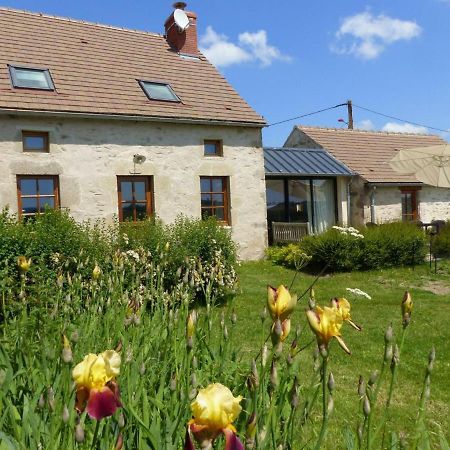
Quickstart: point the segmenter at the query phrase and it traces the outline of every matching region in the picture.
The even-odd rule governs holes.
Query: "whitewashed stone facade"
[[[230,209],[232,236],[239,246],[240,257],[244,259],[257,259],[262,257],[267,243],[265,185],[261,131],[259,127],[220,126],[113,120],[32,117],[23,115],[0,115],[0,209],[7,206],[16,214],[18,206],[16,184],[16,175],[59,175],[60,207],[69,209],[74,218],[80,220],[101,218],[111,222],[118,215],[117,176],[128,175],[133,171],[133,154],[143,154],[147,160],[138,169],[141,175],[153,176],[154,213],[166,223],[170,223],[180,214],[200,218],[200,176],[229,176]],[[48,131],[50,138],[50,153],[25,153],[22,148],[21,130]],[[223,157],[206,157],[203,153],[203,143],[205,139],[219,139],[223,141]]]
[[[450,189],[427,186],[423,186],[417,192],[417,199],[419,220],[428,223],[434,220],[450,220]],[[402,212],[400,200],[400,190],[398,186],[386,187],[377,186],[375,193],[375,223],[380,223],[389,221],[402,220]],[[370,202],[370,196],[367,194],[367,200],[364,206],[364,221],[367,222],[371,221]]]

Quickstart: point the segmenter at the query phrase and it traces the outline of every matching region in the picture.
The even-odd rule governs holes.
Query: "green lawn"
[[[333,429],[350,427],[354,431],[361,416],[357,387],[359,376],[368,379],[373,370],[380,368],[384,349],[384,333],[388,324],[392,322],[396,335],[401,333],[401,318],[400,305],[404,291],[408,289],[412,293],[414,304],[413,314],[402,353],[392,407],[391,426],[408,438],[413,430],[429,352],[433,345],[436,349],[436,362],[432,376],[431,399],[427,407],[428,421],[431,431],[438,432],[441,426],[449,439],[450,419],[450,326],[450,264],[442,261],[438,266],[438,274],[431,273],[427,265],[413,268],[406,268],[328,275],[321,277],[315,286],[317,304],[327,304],[331,297],[346,297],[352,302],[352,319],[364,328],[360,333],[348,326],[344,326],[343,333],[346,342],[352,352],[351,356],[346,355],[334,341],[331,346],[331,360],[330,365],[336,381],[335,407],[328,435],[327,448],[340,448],[343,444],[336,441],[336,436],[343,436],[343,433],[333,433]],[[267,262],[245,263],[239,268],[240,287],[238,295],[227,308],[233,307],[239,317],[235,335],[244,351],[243,358],[249,360],[255,356],[268,332],[270,319],[261,325],[260,315],[265,305],[267,285],[291,284],[294,272]],[[297,327],[302,327],[301,344],[307,343],[313,336],[307,325],[304,311],[307,307],[307,295],[298,304],[292,322],[292,336]],[[300,380],[307,380],[310,374],[312,345],[300,355],[301,361],[299,374]],[[295,280],[292,291],[299,294],[303,293],[314,279],[312,275],[301,273]],[[360,288],[372,296],[372,301],[362,297],[356,298],[345,291],[347,287]],[[386,389],[382,389],[379,398],[379,403],[386,399]],[[317,414],[314,420],[320,420],[320,409]]]

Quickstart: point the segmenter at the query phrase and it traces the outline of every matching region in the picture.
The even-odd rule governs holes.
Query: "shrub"
[[[67,212],[50,210],[28,221],[19,221],[5,210],[0,215],[0,267],[6,268],[10,273],[17,271],[16,261],[19,255],[31,257],[33,262],[30,269],[36,276],[40,275],[47,277],[59,271],[63,264],[68,265],[83,254],[84,258],[89,259],[94,265],[96,261],[104,261],[110,253],[113,242],[111,231],[100,222],[93,224],[86,223],[82,224],[77,223]],[[38,260],[42,262],[39,272],[36,272]]]
[[[266,256],[272,261],[277,264],[282,265],[289,267],[295,268],[298,270],[308,264],[311,259],[311,257],[304,252],[299,244],[292,244],[294,243],[283,246],[278,246],[270,247],[266,249]]]
[[[221,298],[235,289],[236,280],[235,265],[237,261],[236,245],[232,240],[230,230],[219,225],[215,218],[210,218],[206,220],[186,218],[180,215],[174,223],[168,226],[169,245],[168,250],[169,270],[172,284],[176,283],[177,276],[181,276],[184,280],[189,282],[192,289],[201,296]]]
[[[363,233],[365,237],[362,248],[361,259],[361,269],[376,269],[386,267],[392,267],[406,265],[414,265],[423,262],[427,251],[427,246],[426,237],[422,230],[412,223],[394,222],[374,227],[366,228]]]
[[[450,222],[448,222],[440,229],[439,234],[435,235],[432,239],[432,254],[438,257],[450,256]]]
[[[78,223],[66,212],[50,210],[28,221],[19,221],[6,210],[0,213],[0,272],[12,285],[19,276],[17,259],[20,254],[32,259],[27,282],[37,284],[38,280],[55,279],[62,272],[88,279],[92,278],[93,267],[98,264],[105,275],[124,266],[128,268],[122,276],[125,290],[130,283],[133,276],[145,276],[150,279],[158,278],[158,285],[169,292],[182,282],[200,297],[221,298],[234,289],[236,281],[235,267],[236,261],[236,246],[232,240],[230,231],[219,225],[215,219],[203,220],[180,217],[171,225],[164,225],[159,219],[152,219],[136,224],[130,223],[105,225],[105,221]]]
[[[352,228],[345,228],[335,227],[320,235],[307,236],[298,244],[294,244],[278,249],[274,248],[268,251],[269,258],[276,263],[296,267],[289,261],[294,259],[294,253],[303,252],[311,256],[310,265],[315,269],[320,269],[327,266],[328,270],[334,272],[342,272],[354,270],[366,270],[405,265],[412,265],[420,263],[424,260],[427,247],[425,233],[413,224],[399,222],[383,224],[379,226],[365,228],[360,231]]]

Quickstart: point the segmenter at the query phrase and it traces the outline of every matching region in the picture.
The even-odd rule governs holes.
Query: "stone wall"
[[[61,207],[70,209],[71,214],[78,220],[103,218],[111,222],[118,213],[117,175],[129,175],[133,170],[133,154],[142,154],[148,159],[137,169],[143,175],[153,176],[154,196],[154,212],[166,223],[172,222],[179,214],[200,217],[200,176],[228,176],[230,183],[230,205],[232,236],[239,245],[241,259],[256,259],[262,257],[267,240],[264,167],[260,129],[255,128],[210,126],[114,120],[36,118],[21,116],[0,116],[0,207],[8,206],[12,212],[17,212],[16,175],[59,175]],[[50,152],[43,154],[22,152],[21,130],[48,131],[50,135]],[[203,152],[203,139],[223,139],[223,157],[204,157]]]
[[[433,220],[450,220],[450,189],[444,188],[438,188],[430,186],[423,186],[417,192],[417,198],[419,214],[419,219],[423,222],[430,222]],[[400,189],[396,186],[384,187],[377,186],[375,193],[375,222],[378,223],[402,220],[401,197]],[[370,187],[367,191],[366,200],[364,206],[364,221],[367,222],[371,221],[370,214]]]

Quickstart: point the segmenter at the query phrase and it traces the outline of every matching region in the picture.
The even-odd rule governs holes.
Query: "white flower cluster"
[[[353,227],[347,227],[333,226],[332,228],[340,232],[341,234],[350,235],[354,237],[362,239],[364,237],[358,230]]]
[[[357,296],[361,296],[366,298],[370,300],[373,298],[370,295],[363,291],[357,288],[346,288],[347,291]]]
[[[134,258],[136,262],[139,262],[140,258],[139,254],[135,251],[133,250],[129,250],[124,253],[129,257]]]

